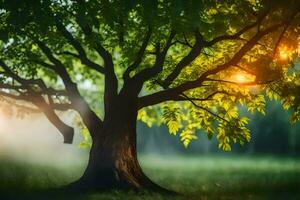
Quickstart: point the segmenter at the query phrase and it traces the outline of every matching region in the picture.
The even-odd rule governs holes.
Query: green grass
[[[300,160],[289,158],[261,157],[242,157],[198,156],[182,156],[162,157],[155,155],[149,155],[147,156],[141,156],[140,159],[144,172],[156,182],[169,189],[176,191],[184,195],[173,197],[171,199],[300,199]],[[41,190],[59,186],[75,180],[81,173],[83,166],[67,166],[63,167],[45,166],[33,164],[26,162],[16,162],[5,160],[0,162],[0,192],[4,199],[13,199],[26,197],[29,199],[36,197],[44,199],[47,197],[52,198],[46,193],[41,192]],[[117,191],[110,192],[87,194],[83,196],[67,196],[71,199],[151,199],[157,200],[162,199],[170,199],[171,197],[153,193],[136,194],[132,192],[128,193]],[[54,199],[66,199],[67,197],[62,194]]]

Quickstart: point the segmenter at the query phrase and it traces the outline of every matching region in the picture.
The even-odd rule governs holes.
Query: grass
[[[139,157],[145,173],[156,182],[169,189],[176,191],[184,195],[173,197],[171,199],[268,199],[300,199],[300,160],[291,158],[259,157],[247,157],[235,156],[231,157],[209,156],[168,156],[146,155]],[[2,199],[32,199],[36,198],[41,199],[54,198],[43,191],[53,187],[57,187],[68,183],[77,178],[82,171],[83,166],[47,166],[39,165],[27,162],[16,162],[11,160],[3,159],[0,163],[0,191]],[[118,191],[111,192],[86,194],[82,196],[68,196],[61,194],[54,199],[89,199],[93,200],[100,199],[106,200],[141,199],[149,200],[170,199],[171,197],[158,194],[148,193],[138,194],[131,192],[127,193]]]

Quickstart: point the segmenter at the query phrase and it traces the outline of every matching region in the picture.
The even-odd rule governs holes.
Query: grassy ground
[[[82,196],[62,194],[54,197],[44,190],[65,184],[77,178],[81,173],[83,166],[71,166],[59,167],[38,165],[25,162],[16,162],[3,159],[0,163],[0,199],[69,199],[89,199],[93,200],[100,199],[107,200],[122,199],[153,199],[157,200],[162,199],[247,199],[300,199],[300,160],[289,158],[257,157],[218,157],[214,156],[210,157],[193,156],[183,157],[161,157],[153,155],[139,157],[143,167],[148,176],[161,185],[167,188],[179,192],[184,195],[173,197],[157,194],[143,193],[145,194],[126,193],[118,191],[114,191],[107,193],[101,193],[86,194]]]

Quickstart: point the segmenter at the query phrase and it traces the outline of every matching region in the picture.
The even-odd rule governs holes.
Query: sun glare
[[[247,79],[245,75],[241,74],[237,74],[233,77],[234,79],[234,81],[239,83],[243,83],[247,82]]]
[[[287,50],[283,49],[281,49],[279,53],[279,56],[281,60],[287,60],[289,56]]]
[[[297,54],[298,49],[293,49],[289,48],[286,46],[281,46],[279,49],[278,55],[278,59],[282,61],[286,61],[290,60],[290,59],[295,51]]]

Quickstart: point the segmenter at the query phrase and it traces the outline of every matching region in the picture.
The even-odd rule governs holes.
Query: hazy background
[[[139,155],[147,154],[160,155],[170,155],[174,156],[179,155],[196,155],[200,157],[214,154],[225,156],[240,155],[238,156],[252,155],[256,156],[263,155],[268,155],[286,157],[300,157],[300,123],[292,125],[288,122],[289,116],[287,111],[283,110],[279,104],[275,102],[268,102],[266,110],[268,115],[264,116],[259,114],[252,115],[249,126],[252,132],[252,137],[251,142],[242,146],[234,144],[232,152],[224,152],[217,148],[217,142],[214,137],[210,142],[204,132],[199,131],[199,139],[192,142],[187,150],[181,143],[179,136],[174,136],[170,135],[165,126],[148,128],[145,124],[138,123],[138,147]],[[35,114],[27,116],[23,119],[7,116],[2,106],[0,117],[0,160],[3,158],[35,163],[40,165],[73,166],[85,165],[88,157],[88,149],[82,149],[78,147],[82,137],[76,129],[74,144],[63,144],[61,135],[51,123],[41,114]],[[62,117],[70,123],[71,119],[68,114]]]

